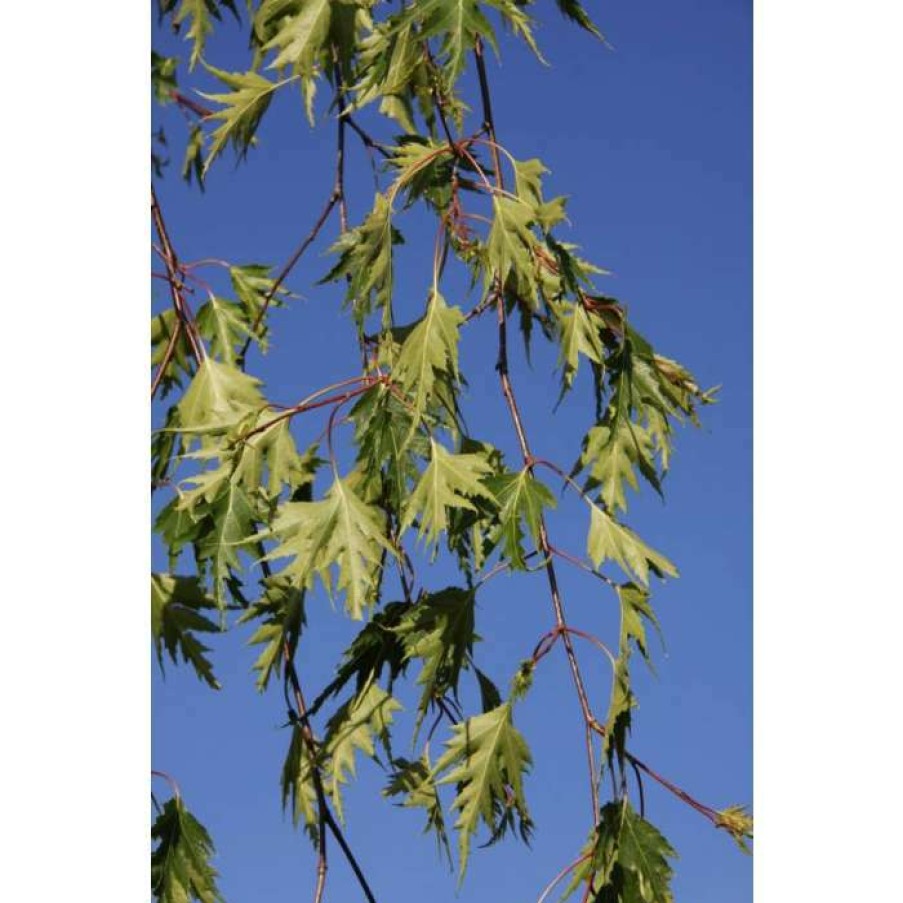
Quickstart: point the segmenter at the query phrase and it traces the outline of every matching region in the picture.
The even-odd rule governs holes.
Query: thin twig
[[[553,878],[543,891],[535,903],[544,903],[554,888],[558,884],[571,872],[583,862],[591,856],[590,852],[581,856],[565,867]]]
[[[312,771],[321,825],[321,839],[318,856],[318,891],[322,896],[321,881],[325,881],[325,863],[321,872],[319,861],[319,855],[325,856],[325,832],[322,828],[328,828],[344,854],[359,883],[368,903],[376,903],[376,899],[359,865],[329,807],[326,799],[319,768],[316,762],[317,744],[310,726],[307,707],[296,670],[286,641],[283,645],[283,656],[286,677],[291,684],[303,739],[307,746],[314,764]]]
[[[502,287],[496,278],[496,302],[499,344],[497,365],[501,386],[515,430],[525,466],[532,470],[533,459],[509,375],[507,348],[507,328]],[[586,750],[591,792],[592,818],[594,825],[598,819],[599,801],[596,779],[596,768],[591,725],[595,723],[572,640],[565,630],[562,637],[584,721]],[[480,87],[485,127],[492,141],[491,150],[496,171],[495,175],[498,188],[504,190],[503,174],[501,168],[482,44],[478,38],[474,52]],[[540,517],[538,548],[548,557],[545,566],[556,622],[560,630],[567,625],[544,518]]]
[[[246,441],[256,435],[269,429],[284,420],[305,412],[334,404],[342,403],[357,395],[362,393],[381,381],[377,378],[366,376],[360,376],[336,383],[317,391],[298,404],[287,409],[265,423],[258,426],[237,438],[235,443]],[[365,383],[357,389],[329,397],[318,401],[313,401],[325,393],[339,387],[354,383]]]
[[[252,326],[247,339],[241,349],[237,358],[238,363],[242,366],[254,335],[259,327],[274,296],[307,249],[315,240],[340,198],[333,189],[315,224],[290,257],[278,275],[264,298],[261,308]]]
[[[181,271],[175,251],[169,237],[153,184],[151,188],[152,204],[152,215],[160,243],[158,252],[164,261],[167,271],[173,307],[185,328],[187,338],[193,354],[199,364],[205,359],[206,353],[191,312],[182,294],[180,276]]]
[[[163,779],[168,783],[173,794],[177,800],[181,799],[181,795],[179,785],[173,777],[167,773],[159,770],[155,770],[151,769],[151,775]]]
[[[385,158],[391,157],[391,152],[382,144],[373,139],[357,122],[347,111],[344,114],[344,119],[347,124],[359,137],[366,148],[370,150],[374,150],[379,153]]]
[[[170,90],[170,97],[180,106],[190,111],[202,119],[212,116],[214,111],[200,104],[176,90]]]

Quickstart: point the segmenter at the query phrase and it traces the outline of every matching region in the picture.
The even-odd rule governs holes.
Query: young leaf
[[[179,796],[166,801],[152,827],[151,836],[155,845],[151,857],[151,890],[153,898],[160,903],[222,903],[223,899],[216,884],[217,872],[210,863],[215,848],[206,829],[187,809]]]
[[[173,25],[177,27],[186,21],[191,22],[184,38],[193,42],[190,60],[190,69],[194,67],[203,54],[207,39],[213,30],[213,19],[221,20],[220,6],[229,9],[238,21],[239,17],[233,0],[181,0],[181,4],[173,19]]]
[[[198,565],[203,566],[209,563],[213,581],[213,594],[218,607],[226,607],[226,588],[241,605],[244,601],[235,572],[241,569],[238,552],[249,546],[254,530],[255,512],[245,491],[238,482],[226,481],[212,503],[203,507],[203,528],[196,540]]]
[[[753,820],[747,811],[747,807],[742,805],[736,805],[725,808],[716,813],[716,826],[728,831],[742,851],[752,854],[746,841],[753,839]]]
[[[164,57],[152,50],[151,57],[151,81],[152,89],[156,102],[166,104],[172,101],[172,94],[177,88],[177,83],[175,75],[178,65],[178,57]]]
[[[502,554],[514,569],[527,569],[522,545],[523,537],[522,521],[526,524],[527,530],[536,544],[539,540],[540,526],[544,507],[555,508],[556,502],[555,497],[545,485],[532,476],[528,467],[516,473],[510,472],[488,478],[486,483],[499,502],[498,525],[491,537],[492,546],[501,544]]]
[[[604,560],[612,560],[628,574],[633,574],[644,586],[648,586],[650,569],[659,577],[666,575],[677,577],[678,573],[673,564],[665,557],[648,546],[629,528],[618,523],[608,514],[596,505],[591,504],[591,521],[587,544],[587,549],[590,559],[597,568]]]
[[[243,623],[259,618],[262,622],[248,641],[249,645],[260,645],[264,647],[252,667],[258,674],[256,684],[259,691],[265,691],[272,674],[280,675],[282,662],[287,648],[289,656],[294,656],[301,631],[306,622],[304,610],[304,592],[291,584],[283,575],[273,575],[263,580],[264,589],[263,594],[239,619],[237,623]]]
[[[232,366],[236,364],[237,350],[251,330],[241,305],[221,299],[211,293],[207,302],[197,310],[196,319],[199,332],[209,343],[210,352],[225,364]]]
[[[215,608],[215,601],[203,591],[199,578],[161,573],[151,574],[151,623],[157,659],[162,672],[163,668],[163,649],[165,648],[173,662],[177,664],[179,652],[184,662],[191,664],[199,678],[214,689],[220,689],[220,685],[213,672],[211,663],[204,654],[209,649],[197,640],[195,632],[215,633],[219,631],[218,625],[201,614],[201,610]]]
[[[347,300],[355,306],[355,318],[361,326],[365,318],[376,306],[382,308],[387,315],[390,310],[393,284],[393,245],[401,242],[401,235],[393,228],[391,206],[385,195],[377,194],[371,211],[361,225],[342,234],[329,250],[339,255],[339,260],[320,283],[347,278]]]
[[[653,457],[653,443],[649,432],[638,423],[621,416],[613,416],[609,420],[590,429],[584,440],[581,456],[571,475],[589,467],[589,474],[586,485],[587,492],[600,487],[600,495],[608,510],[628,510],[624,483],[637,490],[638,484],[634,470],[635,466],[644,475],[649,483],[660,493],[661,485],[656,472]]]
[[[559,362],[563,364],[561,396],[571,388],[578,369],[580,353],[600,366],[603,362],[604,351],[599,333],[601,322],[581,304],[573,304],[569,302],[561,302],[556,309],[560,331],[560,345]]]
[[[290,78],[277,82],[272,82],[254,71],[230,73],[205,64],[206,68],[230,89],[229,93],[219,94],[200,94],[206,99],[223,106],[208,118],[222,122],[211,134],[211,146],[204,167],[205,176],[213,162],[227,144],[231,143],[240,160],[244,158],[253,142],[261,120],[269,107],[274,91],[294,79]]]
[[[408,134],[416,132],[413,116],[412,97],[429,89],[429,76],[421,45],[412,24],[393,27],[393,18],[386,22],[377,24],[372,32],[358,42],[360,79],[355,87],[357,94],[353,109],[358,109],[378,98],[382,98],[379,109],[380,113],[395,119]]]
[[[268,297],[269,299],[268,310],[282,305],[285,298],[295,297],[282,286],[273,293],[275,281],[270,275],[271,267],[259,264],[247,264],[240,266],[234,265],[229,268],[230,280],[237,297],[245,312],[245,321],[249,324],[257,323]],[[265,318],[261,319],[254,333],[254,339],[265,353],[268,349],[268,332]]]
[[[376,758],[375,739],[387,747],[390,726],[395,712],[400,711],[402,707],[398,702],[375,683],[371,682],[367,688],[340,708],[328,722],[323,744],[326,759],[323,768],[328,781],[328,789],[340,820],[344,820],[341,793],[341,786],[347,783],[349,776],[355,776],[355,753],[359,750],[368,756]]]
[[[260,381],[227,364],[218,362],[208,357],[202,361],[191,383],[178,405],[180,429],[183,433],[221,433],[229,431],[251,412],[263,408],[266,404],[259,390]]]
[[[363,618],[364,610],[373,600],[374,575],[381,564],[382,550],[395,554],[385,534],[385,514],[378,508],[361,501],[346,481],[337,477],[323,501],[313,502],[289,502],[280,506],[271,531],[282,543],[265,557],[269,560],[288,557],[293,559],[283,572],[301,586],[310,587],[316,574],[330,593],[332,588],[330,569],[337,566],[339,574],[337,590],[346,591],[345,606],[352,618],[359,620]]]
[[[414,521],[419,519],[418,537],[424,537],[427,545],[437,545],[440,533],[448,531],[448,509],[461,508],[473,511],[479,510],[471,499],[481,499],[495,506],[495,498],[481,479],[492,474],[492,468],[483,456],[476,454],[451,454],[431,438],[431,453],[430,462],[410,497],[400,524],[400,532],[406,530]]]
[[[487,258],[486,283],[490,284],[495,276],[503,286],[511,273],[519,292],[529,300],[534,297],[536,285],[532,249],[536,241],[530,228],[535,218],[535,210],[521,199],[494,196],[492,200],[494,217],[487,241]]]
[[[481,11],[477,0],[416,0],[397,18],[398,28],[417,24],[420,40],[427,40],[434,37],[441,37],[440,55],[444,72],[450,81],[455,82],[465,68],[468,54],[474,47],[477,39],[481,37],[498,53],[497,41],[492,27]]]
[[[315,80],[321,56],[328,44],[333,9],[335,5],[332,0],[264,0],[255,16],[259,23],[272,23],[276,29],[272,37],[263,47],[264,52],[276,49],[277,55],[267,68],[278,70],[290,65],[302,80],[306,110],[310,124],[314,125],[312,102],[315,89]]]
[[[528,746],[519,731],[512,724],[511,703],[505,703],[497,708],[454,726],[452,739],[447,743],[447,750],[436,763],[434,775],[448,771],[437,783],[454,783],[459,788],[452,807],[459,812],[455,825],[459,835],[460,879],[464,876],[469,855],[471,837],[482,819],[494,838],[514,827],[515,821],[523,839],[527,840],[532,827],[524,795],[523,778],[532,763]]]
[[[458,361],[458,347],[459,331],[465,317],[457,306],[448,306],[440,294],[433,292],[426,313],[412,329],[403,343],[393,368],[393,377],[412,401],[416,414],[420,416],[437,400],[437,379],[452,385],[459,380]]]
[[[387,500],[394,510],[401,510],[407,497],[409,483],[419,477],[418,460],[428,458],[430,451],[429,440],[419,432],[410,410],[387,386],[380,384],[363,393],[348,415],[355,425],[355,442],[358,451],[356,460],[361,477],[361,491],[375,499],[387,493]]]
[[[296,723],[292,729],[291,739],[283,765],[280,784],[283,810],[291,803],[292,820],[295,827],[303,819],[305,828],[314,846],[318,838],[318,818],[317,797],[314,770],[316,766],[300,725]]]

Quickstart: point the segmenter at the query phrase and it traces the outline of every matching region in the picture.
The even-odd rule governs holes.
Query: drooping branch
[[[506,402],[525,466],[533,472],[533,458],[510,378],[507,348],[507,322],[502,288],[496,276],[496,300],[498,339],[498,356],[496,365],[502,392]],[[595,722],[573,644],[568,634],[564,632],[562,637],[584,721],[585,742],[591,792],[592,820],[595,825],[600,810],[596,775],[597,771],[593,742],[592,726]],[[478,39],[474,52],[481,93],[484,125],[492,141],[491,150],[496,171],[495,176],[498,188],[504,190],[504,185],[482,44]],[[539,517],[538,549],[546,558],[545,567],[556,623],[562,631],[567,625],[544,517]]]

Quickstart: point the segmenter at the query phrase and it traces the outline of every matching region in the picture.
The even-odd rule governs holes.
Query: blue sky
[[[681,579],[659,586],[653,598],[667,639],[667,657],[657,650],[657,680],[637,669],[639,701],[631,749],[704,802],[717,806],[751,801],[752,268],[751,3],[710,0],[690,3],[607,4],[594,14],[615,49],[609,51],[560,19],[552,4],[541,5],[539,41],[552,68],[546,70],[510,40],[502,41],[503,65],[489,62],[499,140],[519,158],[539,156],[548,167],[547,194],[568,194],[571,228],[561,236],[579,243],[587,257],[613,271],[601,287],[626,302],[633,322],[661,352],[689,366],[703,385],[723,384],[719,404],[704,411],[703,429],[681,432],[663,504],[648,494],[633,497],[628,522],[680,567]],[[279,688],[259,697],[249,668],[256,654],[244,644],[250,632],[238,630],[215,640],[215,664],[225,689],[214,695],[186,671],[168,667],[165,682],[153,674],[153,763],[176,776],[187,799],[215,838],[224,894],[231,903],[277,900],[312,888],[314,858],[308,842],[279,814],[278,775],[288,738]],[[318,130],[307,127],[295,92],[278,97],[247,163],[235,170],[227,157],[213,169],[205,196],[181,184],[172,168],[156,186],[175,246],[184,261],[205,257],[281,265],[318,214],[332,181],[333,130],[327,120],[322,92]],[[560,649],[541,663],[533,690],[515,715],[536,759],[526,790],[537,829],[531,850],[513,841],[475,852],[460,898],[469,901],[530,901],[583,844],[588,827],[580,716]],[[313,284],[326,271],[330,228],[293,274],[290,285],[303,298],[274,318],[275,347],[266,360],[252,359],[249,369],[266,380],[269,396],[287,402],[355,371],[355,347],[349,323],[338,312],[338,290]],[[395,809],[377,797],[384,780],[376,764],[361,762],[358,783],[347,793],[348,835],[381,901],[456,900],[455,879],[436,860],[432,838],[420,835],[420,814]],[[687,807],[647,784],[648,814],[678,849],[675,886],[678,901],[750,901],[752,861]],[[551,621],[546,586],[540,576],[494,579],[479,596],[477,657],[502,686]],[[592,414],[585,378],[555,414],[554,355],[537,340],[532,371],[512,341],[515,383],[536,454],[569,466]],[[494,337],[490,322],[477,322],[463,340],[462,365],[470,384],[465,411],[474,434],[513,452],[492,366]],[[318,593],[308,604],[309,629],[298,659],[309,693],[322,686],[355,628]],[[611,605],[589,578],[562,569],[563,594],[572,624],[612,637]],[[412,238],[399,287],[402,317],[417,317],[430,267]],[[549,521],[555,544],[579,553],[585,541],[586,517],[579,504],[567,499]],[[361,147],[351,141],[348,186],[353,223],[372,203],[373,182]],[[209,61],[223,68],[242,69],[247,57],[236,29],[227,22],[209,50]],[[332,855],[327,900],[355,900],[359,891],[339,855]],[[608,692],[608,669],[583,651],[588,679],[601,709]],[[187,49],[165,32],[154,45],[187,60]],[[177,112],[161,116],[176,148],[181,125]],[[297,424],[298,441],[314,438],[322,422]],[[439,568],[436,586],[451,576]],[[154,303],[167,303],[158,287]]]

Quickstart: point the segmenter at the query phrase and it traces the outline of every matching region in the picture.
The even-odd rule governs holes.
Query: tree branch
[[[547,558],[545,566],[556,623],[563,632],[562,637],[584,721],[585,740],[591,790],[592,820],[596,824],[600,807],[596,779],[597,771],[593,746],[592,724],[596,723],[589,702],[573,643],[565,629],[566,623],[551,547],[544,518],[540,517],[538,548]],[[496,368],[498,372],[502,390],[517,437],[525,466],[533,471],[533,458],[509,375],[506,315],[502,287],[496,277],[496,304],[498,328],[498,358]],[[485,127],[492,141],[491,149],[496,170],[495,177],[499,189],[505,189],[497,146],[497,141],[482,45],[478,38],[474,53],[480,86]]]
[[[153,184],[151,185],[152,215],[160,243],[159,253],[166,267],[173,307],[179,321],[184,328],[192,353],[199,364],[205,359],[206,353],[191,312],[182,293],[180,275],[181,271],[176,254],[169,237]],[[161,371],[155,376],[152,386],[152,397],[161,381],[163,373],[163,365],[168,365],[172,358],[172,351],[161,361]]]

